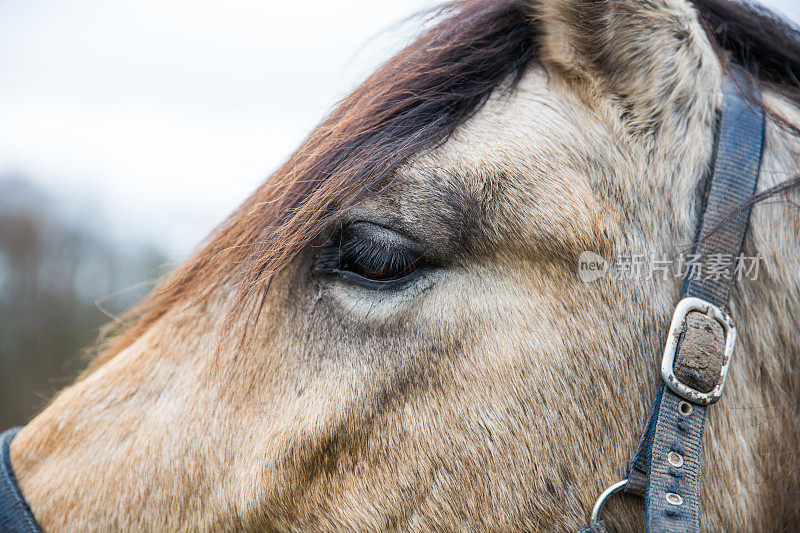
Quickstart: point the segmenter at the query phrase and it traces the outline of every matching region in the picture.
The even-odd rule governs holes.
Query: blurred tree
[[[90,221],[99,226],[96,213],[85,213],[85,220],[72,220],[55,200],[22,177],[0,177],[0,429],[24,424],[41,409],[57,390],[69,383],[86,364],[80,353],[98,334],[99,327],[124,310],[152,286],[146,281],[156,279],[166,257],[152,246],[127,244],[122,246],[100,236],[88,226]]]

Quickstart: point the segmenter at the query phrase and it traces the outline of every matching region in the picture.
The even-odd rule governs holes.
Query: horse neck
[[[756,279],[745,279],[736,283],[733,292],[732,309],[739,322],[739,329],[744,333],[742,342],[752,344],[752,348],[762,350],[758,359],[796,368],[800,355],[800,339],[797,335],[800,305],[800,249],[797,242],[800,231],[800,206],[798,202],[798,188],[785,194],[769,198],[753,207],[743,252],[745,256],[758,257]],[[762,192],[800,176],[800,137],[768,119],[765,135],[765,145],[757,192]],[[768,94],[765,99],[768,106],[795,124],[800,124],[800,110],[782,99]],[[794,372],[782,372],[781,377],[792,381]],[[786,352],[782,358],[768,354],[776,352]],[[797,381],[794,382],[793,397],[797,398]]]
[[[797,400],[800,396],[800,375],[796,371],[800,362],[800,265],[800,212],[797,190],[768,200],[753,208],[743,253],[747,257],[757,257],[757,279],[744,279],[734,284],[731,308],[739,332],[728,382],[722,401],[710,409],[710,427],[705,436],[704,483],[706,488],[704,506],[721,507],[710,514],[738,517],[743,528],[760,512],[741,502],[758,502],[764,516],[781,517],[789,524],[800,521],[796,491],[800,484],[800,471],[786,466],[796,463],[800,446],[800,428],[797,415]],[[764,191],[800,174],[800,139],[768,120],[758,191]],[[800,112],[782,100],[767,96],[766,104],[800,125]],[[736,494],[724,504],[710,489],[720,486],[735,487]]]

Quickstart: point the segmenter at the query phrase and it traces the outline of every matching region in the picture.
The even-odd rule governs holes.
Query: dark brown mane
[[[717,44],[719,50],[727,54],[730,60],[742,67],[770,88],[800,103],[800,32],[797,27],[760,5],[729,0],[692,0],[703,22],[710,39]]]
[[[536,36],[529,21],[513,0],[468,0],[449,4],[440,11],[440,21],[371,76],[333,111],[310,135],[290,159],[208,238],[201,248],[165,280],[111,332],[91,368],[119,352],[178,304],[199,300],[224,283],[234,284],[229,313],[243,311],[244,303],[268,284],[271,277],[347,208],[375,190],[405,161],[446,141],[456,128],[474,114],[496,88],[512,89],[536,54]],[[763,8],[721,0],[693,0],[711,38],[725,54],[762,80],[800,102],[800,35],[795,28]]]

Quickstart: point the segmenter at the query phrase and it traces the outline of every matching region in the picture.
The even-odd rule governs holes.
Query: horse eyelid
[[[331,238],[318,255],[313,270],[318,273],[331,276],[336,276],[348,283],[371,289],[383,289],[396,288],[408,282],[418,271],[427,266],[427,261],[415,248],[413,240],[390,229],[369,223],[360,223],[356,226],[344,227]],[[386,270],[389,277],[382,279],[378,277],[371,277],[366,273]],[[377,232],[368,230],[361,232],[356,229],[362,224],[368,224],[367,228],[377,228]],[[378,237],[385,232],[391,237],[383,240]],[[396,277],[391,277],[392,273],[396,273]]]

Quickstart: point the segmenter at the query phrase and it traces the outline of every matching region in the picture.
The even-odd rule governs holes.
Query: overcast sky
[[[327,111],[377,65],[408,40],[414,25],[396,26],[404,18],[439,3],[429,0],[358,1],[354,0],[287,2],[248,0],[205,1],[191,0],[3,0],[0,4],[0,175],[22,174],[42,185],[73,211],[80,211],[115,238],[152,241],[176,258],[184,255],[280,164]],[[800,0],[772,0],[764,3],[800,21]]]

